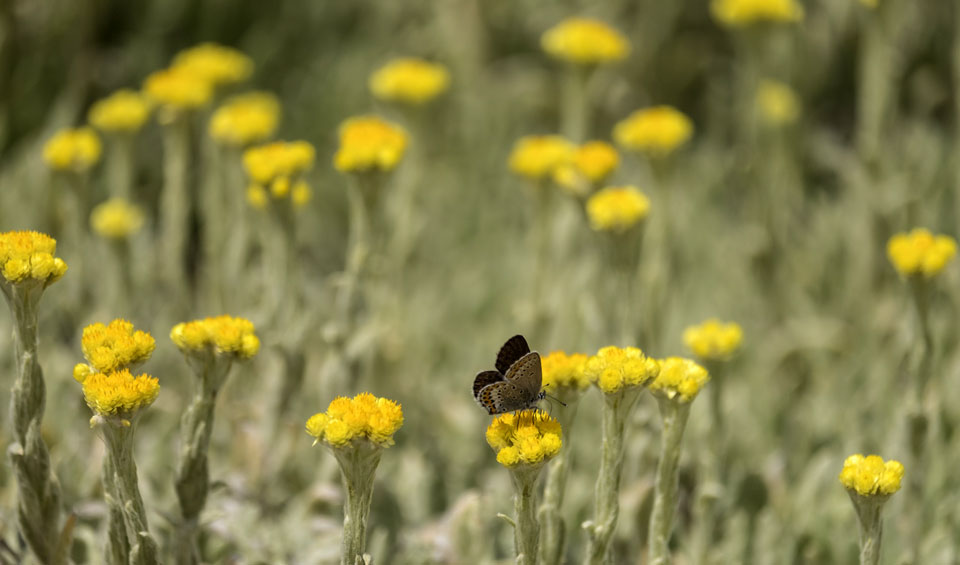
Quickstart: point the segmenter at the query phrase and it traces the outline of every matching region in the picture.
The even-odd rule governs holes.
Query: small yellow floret
[[[586,205],[587,214],[592,228],[598,231],[611,231],[621,233],[625,232],[636,225],[647,217],[650,207],[650,202],[646,195],[634,186],[608,187],[597,192],[588,199]]]
[[[231,355],[241,359],[248,359],[254,356],[259,350],[260,342],[254,331],[254,324],[247,319],[225,315],[181,323],[173,327],[170,335],[171,339],[184,354],[198,353],[210,351],[217,355]]]
[[[404,155],[408,142],[408,135],[399,127],[376,116],[361,116],[348,119],[341,124],[339,131],[339,147],[334,157],[334,166],[338,171],[345,172],[391,171],[396,167]]]
[[[46,142],[43,151],[44,160],[51,169],[58,171],[66,171],[82,173],[88,170],[99,161],[102,149],[100,141],[94,130],[88,127],[75,128],[77,129],[68,128],[59,131]]]
[[[842,484],[848,489],[862,496],[887,496],[897,492],[900,488],[904,470],[903,464],[895,460],[884,461],[880,456],[874,455],[864,456],[860,454],[853,454],[846,459],[839,477]]]
[[[214,43],[203,43],[194,47],[181,51],[174,59],[171,67],[180,71],[196,76],[213,85],[236,83],[245,80],[253,73],[253,63],[251,59],[240,51]]]
[[[678,357],[671,357],[660,361],[660,372],[656,379],[650,383],[649,388],[654,394],[682,402],[689,402],[693,400],[701,389],[709,380],[709,375],[706,369],[691,360]]]
[[[11,283],[20,283],[29,279],[42,282],[48,285],[60,279],[67,270],[67,266],[62,259],[54,256],[56,249],[56,241],[47,235],[32,231],[13,231],[0,233],[0,270],[5,280]]]
[[[800,115],[800,102],[795,92],[786,84],[770,80],[762,80],[757,92],[757,105],[762,119],[767,123],[773,126],[794,123]]]
[[[274,95],[264,92],[251,92],[230,98],[216,110],[210,120],[209,133],[216,141],[230,146],[241,147],[268,139],[276,131],[280,116],[280,104]]]
[[[739,348],[743,338],[742,328],[736,322],[724,323],[716,319],[709,319],[698,325],[687,327],[683,333],[683,340],[685,344],[697,357],[707,360],[728,360]]]
[[[382,447],[386,447],[394,444],[393,436],[403,424],[403,415],[401,406],[392,400],[377,397],[369,393],[361,393],[353,398],[339,397],[331,402],[326,413],[317,413],[306,422],[306,430],[308,434],[332,447],[340,448],[346,446],[355,439],[366,439]]]
[[[561,136],[555,135],[545,135],[543,136],[526,136],[521,138],[515,143],[508,160],[509,169],[514,173],[533,180],[539,180],[550,177],[559,169],[572,163],[575,150],[575,146],[569,141]]]
[[[640,152],[652,157],[663,157],[669,155],[689,140],[693,133],[693,124],[685,114],[670,106],[658,106],[635,111],[625,119],[617,123],[613,131],[614,140],[620,145],[629,150]]]
[[[370,77],[368,83],[370,89],[375,97],[382,100],[393,101],[416,105],[425,103],[433,99],[446,90],[449,84],[449,74],[444,66],[415,58],[399,58],[390,62],[373,73]]]
[[[555,456],[562,446],[561,427],[558,421],[549,416],[546,412],[535,410],[533,411],[523,411],[516,414],[510,413],[500,415],[491,422],[486,431],[486,441],[497,453],[497,461],[508,468],[520,465],[539,465]]]
[[[922,276],[926,278],[932,278],[941,272],[952,260],[956,254],[957,248],[956,240],[950,236],[940,235],[934,236],[929,230],[922,228],[917,228],[908,233],[898,233],[889,240],[887,247],[888,256],[893,265],[902,276]]]
[[[90,220],[92,228],[100,235],[107,238],[120,239],[126,238],[140,230],[144,221],[144,214],[140,207],[130,203],[120,198],[112,198],[100,204],[93,209]]]
[[[160,70],[150,74],[145,81],[143,87],[144,94],[153,102],[162,106],[168,111],[180,111],[197,109],[207,104],[212,99],[213,89],[209,81],[195,74],[171,67],[170,69]]]
[[[584,369],[585,375],[605,393],[610,394],[617,393],[628,387],[638,387],[646,385],[652,379],[656,378],[660,371],[660,365],[656,360],[648,357],[638,348],[634,347],[621,348],[613,346],[608,346],[600,349],[596,355],[590,357],[587,361]]]
[[[246,190],[246,198],[248,203],[254,208],[258,210],[265,210],[269,202],[268,192],[261,186],[257,184],[250,184]]]
[[[721,23],[730,27],[741,27],[764,22],[798,22],[804,20],[804,10],[802,5],[795,0],[713,0],[711,4],[711,10],[715,18]]]
[[[608,178],[616,169],[619,165],[619,155],[614,147],[605,141],[589,141],[576,149],[573,154],[571,162],[554,170],[553,179],[559,186],[578,195],[584,196],[590,192],[592,185],[598,185]]]
[[[290,142],[278,141],[246,149],[243,155],[243,162],[247,173],[252,180],[262,186],[271,186],[277,179],[284,179],[287,183],[291,179],[303,174],[312,168],[315,158],[315,149],[311,143],[304,141],[294,141]]]
[[[630,43],[620,32],[601,21],[587,18],[573,17],[565,20],[546,31],[541,38],[541,45],[545,52],[556,59],[579,64],[600,64],[623,60],[630,52]]]
[[[107,373],[122,369],[129,369],[149,359],[155,349],[155,340],[150,334],[139,330],[134,331],[133,323],[122,319],[116,319],[108,324],[96,323],[86,326],[82,332],[81,343],[83,355],[96,372]],[[74,376],[78,375],[76,366]]]
[[[79,363],[74,366],[73,372],[73,376],[76,381],[82,384],[86,377],[96,372],[93,368],[88,365],[84,363]]]
[[[563,351],[554,351],[542,358],[541,362],[542,368],[542,388],[550,390],[558,389],[563,387],[581,390],[589,386],[592,382],[585,372],[587,356],[581,353],[567,354]]]
[[[291,195],[291,199],[294,206],[298,208],[301,208],[307,205],[310,201],[312,197],[312,190],[307,182],[300,180],[293,187]]]
[[[107,97],[96,102],[91,108],[88,114],[88,119],[91,125],[104,132],[115,133],[130,133],[138,131],[146,121],[150,113],[150,107],[148,102],[142,94],[128,89],[124,89],[116,92]]]
[[[115,416],[128,417],[140,409],[149,406],[157,397],[159,390],[158,379],[145,374],[134,377],[128,369],[107,374],[101,373],[94,373],[86,376],[82,383],[83,394],[87,404],[95,413],[105,416]]]

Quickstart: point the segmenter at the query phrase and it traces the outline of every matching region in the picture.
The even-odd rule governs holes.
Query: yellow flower
[[[292,202],[295,207],[300,208],[306,206],[312,198],[312,191],[310,187],[306,182],[301,180],[296,183],[292,188],[291,197]]]
[[[101,153],[101,143],[93,129],[88,127],[82,127],[74,129],[68,128],[59,131],[47,141],[42,152],[45,161],[50,168],[57,171],[66,171],[82,173],[88,170],[99,161]]]
[[[741,327],[736,322],[724,323],[716,319],[711,318],[699,325],[687,327],[683,333],[683,340],[685,344],[697,357],[707,360],[727,360],[739,349],[743,336]]]
[[[106,374],[102,373],[94,373],[87,376],[82,382],[82,387],[84,398],[88,406],[96,413],[103,416],[112,416],[128,418],[140,409],[149,406],[157,397],[159,390],[158,379],[145,374],[133,376],[128,368]]]
[[[660,371],[660,365],[656,360],[648,357],[638,348],[634,347],[621,348],[613,346],[608,346],[600,349],[596,355],[590,357],[587,361],[584,369],[585,375],[605,393],[610,394],[615,394],[629,387],[640,387],[646,385],[651,379],[655,379]]]
[[[709,380],[709,374],[703,367],[691,360],[678,357],[670,357],[660,361],[660,372],[656,379],[650,383],[649,388],[655,395],[684,402],[689,402],[693,400],[701,389]]]
[[[546,412],[536,410],[532,411],[523,411],[516,414],[510,413],[500,415],[491,422],[486,431],[486,441],[497,453],[497,461],[508,468],[520,465],[538,466],[555,456],[562,446],[561,427],[558,421],[549,416]]]
[[[226,145],[240,147],[265,140],[273,135],[277,127],[280,114],[280,106],[275,96],[265,92],[250,92],[230,98],[215,111],[210,121],[209,132],[213,139]]]
[[[197,109],[205,105],[211,100],[213,93],[211,82],[199,76],[180,69],[171,68],[151,73],[145,81],[143,89],[146,96],[153,102],[162,106],[168,113],[173,112]],[[163,116],[162,119],[169,120],[170,116]]]
[[[334,157],[334,166],[338,171],[359,173],[371,171],[391,171],[396,167],[404,155],[408,140],[406,132],[399,127],[376,116],[352,117],[343,122],[339,129],[339,147]]]
[[[625,232],[645,219],[649,213],[650,203],[648,198],[640,190],[633,186],[607,187],[597,192],[588,199],[586,205],[587,214],[592,228],[598,231],[611,231],[621,233]]]
[[[238,50],[213,43],[203,43],[194,47],[181,51],[174,59],[171,67],[180,71],[196,76],[213,85],[229,84],[244,81],[253,73],[253,63],[250,58]]]
[[[509,168],[514,173],[533,180],[540,180],[551,176],[560,168],[568,165],[572,162],[575,149],[573,144],[561,136],[555,135],[544,135],[542,136],[526,136],[521,138],[515,143],[508,160]]]
[[[11,283],[18,283],[30,280],[51,284],[60,279],[68,268],[62,259],[54,256],[56,249],[56,240],[44,234],[32,231],[12,231],[0,233],[0,270],[5,280]]]
[[[150,106],[142,94],[128,89],[124,89],[115,92],[109,96],[94,103],[88,114],[88,120],[93,126],[102,131],[112,133],[132,133],[138,131],[146,121],[150,113]]]
[[[565,387],[579,390],[586,389],[592,382],[585,372],[587,355],[578,353],[569,355],[562,351],[554,351],[542,358],[541,362],[542,368],[542,386],[551,390]]]
[[[681,112],[671,106],[657,106],[635,111],[625,119],[617,123],[613,132],[613,137],[618,144],[628,149],[646,154],[653,157],[665,157],[690,140],[693,132],[693,125],[689,118]]]
[[[112,198],[95,207],[91,214],[91,226],[97,233],[104,237],[116,239],[126,238],[140,230],[144,221],[144,214],[140,207],[130,203],[120,198]]]
[[[894,460],[884,462],[880,456],[874,455],[864,456],[860,454],[855,454],[848,457],[844,462],[839,478],[842,484],[849,490],[855,492],[861,496],[887,496],[899,491],[905,467],[899,462]]]
[[[312,144],[305,141],[288,142],[278,141],[247,149],[243,155],[243,162],[248,175],[254,182],[253,187],[248,188],[247,199],[255,208],[265,207],[267,202],[264,187],[267,187],[274,198],[282,199],[290,195],[294,183],[299,181],[299,177],[311,169],[315,159],[315,150]]]
[[[212,352],[216,355],[231,355],[241,359],[248,359],[254,356],[259,350],[260,342],[254,331],[254,324],[247,319],[225,315],[176,324],[171,331],[170,338],[184,354],[203,352]]]
[[[934,236],[929,230],[922,228],[917,228],[908,233],[898,233],[889,240],[887,247],[888,257],[898,272],[904,276],[922,276],[926,278],[931,278],[940,273],[955,256],[957,249],[957,244],[953,237],[942,235]]]
[[[763,80],[760,84],[757,94],[757,103],[762,119],[770,125],[781,125],[795,122],[800,115],[800,102],[795,92],[786,84],[770,80]]]
[[[619,165],[619,156],[615,148],[607,142],[601,141],[590,141],[577,148],[573,153],[571,162],[556,169],[553,174],[553,179],[558,185],[579,195],[586,195],[591,188],[587,184],[597,185],[603,182]]]
[[[415,58],[399,58],[390,62],[373,73],[370,77],[368,83],[370,89],[375,97],[382,100],[399,102],[416,105],[428,102],[446,90],[449,84],[449,74],[444,66]]]
[[[804,16],[803,6],[795,0],[712,0],[711,10],[715,18],[723,24],[732,27],[741,27],[762,22],[798,22],[803,20]]]
[[[361,393],[353,398],[339,397],[331,402],[326,413],[317,413],[306,422],[306,432],[315,438],[317,443],[321,441],[332,447],[344,447],[354,440],[366,439],[384,448],[394,444],[393,436],[403,424],[402,408],[400,404],[385,398],[380,398],[368,393]]]
[[[246,198],[248,203],[254,208],[258,210],[265,210],[269,202],[269,197],[267,191],[261,186],[254,183],[248,186],[246,192]]]
[[[599,64],[622,60],[626,57],[630,50],[630,43],[621,33],[601,21],[586,18],[572,17],[561,22],[544,33],[541,39],[541,45],[545,52],[554,58],[577,64]]]
[[[132,323],[122,319],[116,319],[108,324],[96,323],[86,326],[82,333],[81,344],[83,355],[96,372],[109,373],[122,369],[130,369],[149,359],[155,349],[155,340],[150,334],[139,330],[135,331]],[[74,370],[74,377],[78,376],[78,366]]]

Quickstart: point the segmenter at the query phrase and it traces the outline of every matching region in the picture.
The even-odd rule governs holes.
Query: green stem
[[[160,205],[161,219],[162,271],[167,274],[167,281],[171,289],[178,291],[186,287],[185,273],[186,251],[188,231],[188,221],[190,206],[190,195],[188,191],[188,171],[190,151],[189,121],[183,115],[163,127],[163,147],[164,151],[163,174],[164,182]]]
[[[882,534],[882,507],[889,496],[861,496],[854,492],[848,491],[857,513],[860,530],[860,565],[878,565],[880,561]]]
[[[120,495],[117,489],[114,478],[116,473],[113,464],[113,459],[108,454],[102,461],[102,482],[105,499],[108,509],[108,539],[105,550],[105,561],[110,565],[129,565],[130,546],[126,531],[123,508]]]
[[[514,487],[514,497],[516,520],[514,532],[515,539],[516,565],[537,565],[540,528],[537,518],[536,501],[536,482],[540,471],[540,467],[531,468],[526,466],[520,466],[511,470],[511,476]]]
[[[562,431],[564,448],[549,465],[542,503],[539,510],[539,518],[542,525],[539,553],[539,562],[543,565],[561,565],[563,556],[565,542],[566,526],[561,511],[571,459],[570,433],[575,419],[579,401],[572,399],[558,417]]]
[[[136,465],[133,456],[133,442],[136,420],[119,422],[105,419],[101,426],[109,457],[111,457],[114,474],[114,483],[122,505],[125,524],[130,545],[130,565],[155,565],[160,563],[158,546],[149,532],[148,523],[145,509],[139,489]]]
[[[722,518],[718,504],[726,484],[726,466],[724,462],[724,445],[725,441],[721,391],[723,378],[719,373],[722,369],[722,363],[708,363],[704,363],[712,377],[709,389],[711,409],[710,444],[706,454],[707,460],[704,465],[703,478],[698,487],[697,508],[697,530],[694,537],[694,563],[707,564],[713,543],[713,538],[717,523]]]
[[[662,420],[661,450],[656,475],[654,504],[651,516],[649,535],[650,544],[649,559],[650,565],[668,565],[671,561],[669,543],[677,501],[678,475],[678,464],[681,451],[682,438],[689,413],[689,404],[674,400],[657,398]]]
[[[112,197],[130,200],[134,181],[134,134],[121,133],[114,136],[111,143],[108,174],[109,179],[110,193]]]
[[[333,448],[334,453],[340,465],[346,494],[346,501],[344,509],[344,522],[341,549],[341,565],[364,565],[363,555],[365,550],[370,507],[374,485],[375,472],[380,460],[382,449],[374,444],[363,441],[345,448]]]
[[[566,67],[564,74],[564,85],[562,93],[563,99],[563,110],[561,130],[566,137],[577,144],[586,141],[590,112],[587,88],[593,67],[573,64]]]

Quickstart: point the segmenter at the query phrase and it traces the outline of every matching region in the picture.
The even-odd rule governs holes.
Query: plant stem
[[[568,406],[558,417],[561,427],[564,447],[550,464],[548,469],[542,505],[539,510],[539,518],[542,525],[542,541],[539,548],[539,562],[543,565],[561,565],[563,557],[566,531],[566,525],[561,512],[564,493],[571,461],[570,432],[575,419],[579,402],[575,399],[568,402]]]
[[[583,143],[586,139],[590,112],[587,88],[592,71],[591,67],[577,64],[567,65],[564,74],[564,85],[562,93],[563,99],[563,110],[561,130],[566,137],[576,143]]]
[[[721,517],[721,512],[718,505],[726,484],[726,466],[724,462],[724,450],[725,436],[721,394],[723,378],[720,374],[723,364],[718,362],[704,363],[712,377],[709,389],[710,399],[710,413],[711,419],[709,447],[705,455],[708,459],[704,465],[703,478],[698,487],[697,506],[697,530],[694,540],[694,563],[707,564],[717,524]]]
[[[121,133],[113,136],[108,167],[109,184],[111,196],[127,200],[131,198],[134,175],[134,138],[133,134]]]
[[[662,420],[661,450],[656,475],[654,505],[651,516],[649,535],[650,544],[649,565],[668,565],[671,561],[669,542],[672,529],[673,518],[677,503],[678,473],[678,464],[681,451],[682,438],[689,413],[689,404],[674,400],[657,398]]]
[[[169,286],[174,292],[178,292],[185,287],[185,268],[190,196],[188,192],[188,168],[190,152],[190,137],[189,123],[185,116],[181,116],[163,127],[163,146],[164,152],[163,173],[164,183],[161,198],[161,252],[162,272],[166,273]]]
[[[102,483],[106,502],[108,509],[108,539],[105,550],[105,561],[110,565],[127,565],[129,561],[130,545],[127,536],[124,518],[123,505],[114,478],[116,473],[113,464],[113,458],[108,454],[102,460]]]
[[[346,494],[346,501],[344,509],[344,521],[342,541],[341,565],[364,565],[364,555],[370,506],[373,492],[375,471],[379,463],[382,450],[379,446],[364,441],[344,448],[332,448],[340,465]]]
[[[882,538],[882,520],[881,516],[883,505],[889,496],[861,496],[853,491],[848,491],[857,513],[860,530],[860,565],[878,565],[880,561],[880,554]]]
[[[537,518],[536,503],[536,483],[540,471],[540,467],[530,468],[522,465],[511,470],[511,476],[514,487],[514,497],[516,520],[516,525],[514,531],[515,539],[516,565],[537,565],[540,528]]]

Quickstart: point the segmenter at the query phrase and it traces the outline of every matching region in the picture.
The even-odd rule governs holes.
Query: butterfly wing
[[[532,401],[539,394],[542,382],[542,369],[540,355],[536,352],[529,352],[513,364],[504,375],[506,381],[519,387],[529,395],[528,401]]]
[[[505,375],[511,366],[531,351],[525,339],[522,335],[515,335],[506,341],[498,352],[495,366],[498,371]]]
[[[482,389],[494,383],[504,380],[504,376],[498,371],[492,370],[486,370],[488,371],[483,371],[477,374],[473,383],[473,394],[475,399],[479,400],[479,396]]]
[[[482,389],[476,399],[478,403],[492,415],[526,409],[530,404],[530,399],[526,391],[512,383],[505,381],[499,381],[488,385]]]

